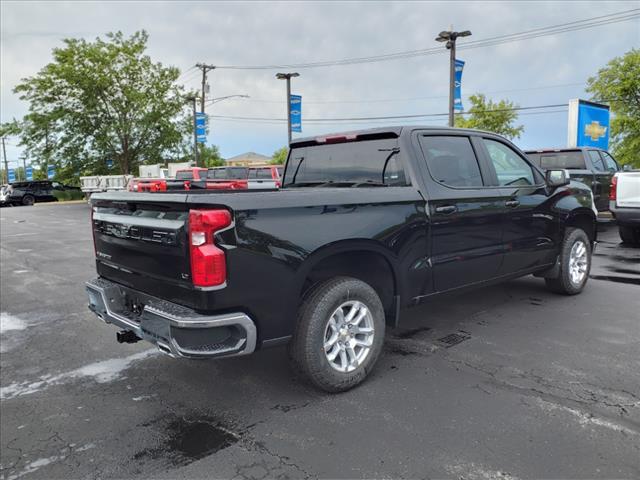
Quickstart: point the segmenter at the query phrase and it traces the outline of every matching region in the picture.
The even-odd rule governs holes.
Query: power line
[[[460,46],[460,49],[476,48],[496,45],[573,31],[640,18],[640,9],[636,8],[610,14],[544,27],[540,27],[535,29],[482,39],[468,42]],[[423,49],[405,51],[373,56],[350,58],[338,60],[312,62],[296,64],[280,65],[225,65],[216,67],[223,69],[248,70],[291,69],[312,68],[370,63],[435,54],[446,52],[440,46]]]
[[[277,119],[267,120],[230,118],[221,116],[213,116],[217,122],[244,123],[254,124],[273,125],[281,126],[287,119]],[[419,122],[420,124],[429,123],[437,124],[443,122],[444,118],[428,118],[424,119],[404,119],[394,120],[393,125],[407,125],[414,124]],[[531,112],[519,113],[518,119],[522,116],[541,115],[563,113],[567,113],[567,107],[563,109],[535,112]],[[342,122],[340,126],[362,126],[366,124],[378,124],[383,122],[379,120],[369,120],[366,122]],[[323,123],[311,123],[317,126],[327,124]]]
[[[334,104],[347,104],[370,103],[404,102],[424,100],[448,98],[448,95],[439,95],[435,96],[431,96],[404,98],[375,99],[351,100],[327,100],[307,101],[303,102],[307,105]],[[535,87],[502,90],[482,92],[482,93],[489,94],[520,92],[573,86],[584,86],[586,82],[578,82],[576,83],[560,84]],[[268,103],[281,104],[281,101],[274,100],[258,99],[251,98],[246,101],[260,103]],[[474,94],[464,94],[463,97],[468,97]]]
[[[435,113],[419,114],[369,117],[317,118],[311,118],[303,120],[307,123],[337,122],[350,121],[392,120],[411,119],[448,116],[449,112],[445,113]],[[567,104],[551,104],[545,105],[520,107],[486,110],[478,110],[471,112],[460,112],[460,115],[476,113],[496,113],[510,111],[519,111],[552,108],[567,107]],[[253,120],[264,121],[279,121],[277,122],[288,121],[284,118],[266,117],[223,116],[221,115],[210,115],[211,118],[220,119],[229,119],[249,121]]]

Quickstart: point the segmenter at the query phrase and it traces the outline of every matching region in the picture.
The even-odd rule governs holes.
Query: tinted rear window
[[[193,180],[193,172],[191,171],[178,171],[176,174],[176,179],[179,180]]]
[[[212,179],[248,179],[248,169],[245,167],[228,167],[224,168],[209,169],[207,174],[207,178]]]
[[[532,153],[528,153],[527,156],[532,162],[544,169],[586,169],[583,155],[581,151],[568,151],[566,152],[554,152]]]
[[[296,148],[291,150],[285,173],[286,185],[329,182],[336,183],[383,183],[387,185],[407,185],[406,178],[397,155],[399,151],[397,138],[393,138],[308,146]]]
[[[272,179],[271,169],[269,168],[253,168],[249,169],[249,179]]]

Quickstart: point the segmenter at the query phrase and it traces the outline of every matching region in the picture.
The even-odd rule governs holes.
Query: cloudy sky
[[[28,107],[11,92],[20,78],[33,75],[51,59],[51,52],[66,36],[91,39],[117,29],[127,34],[143,29],[150,33],[149,53],[154,60],[179,67],[183,73],[181,80],[190,88],[199,88],[199,73],[193,67],[198,61],[220,66],[294,64],[368,56],[439,47],[441,52],[390,61],[319,68],[297,68],[301,76],[294,80],[292,92],[303,96],[303,136],[387,124],[446,124],[446,117],[389,121],[305,123],[305,118],[347,118],[439,113],[447,111],[448,79],[448,53],[433,40],[442,29],[471,30],[474,36],[459,41],[460,48],[468,42],[640,8],[640,1],[494,2],[176,2],[131,1],[113,2],[15,2],[1,1],[1,121],[22,117]],[[523,107],[565,103],[572,98],[586,98],[584,82],[610,59],[640,46],[640,19],[515,42],[460,51],[458,57],[466,61],[463,82],[463,98],[479,91],[494,99],[508,98]],[[286,117],[284,82],[274,79],[277,69],[239,70],[220,68],[209,74],[212,97],[246,94],[250,99],[231,99],[208,107],[208,114],[225,117],[253,117],[275,119]],[[269,155],[287,142],[285,122],[211,118],[209,142],[219,145],[225,158],[250,150]],[[566,145],[567,109],[554,108],[543,111],[523,112],[518,121],[526,127],[523,136],[515,142],[523,148]],[[7,154],[14,161],[20,152],[16,139],[9,139]]]

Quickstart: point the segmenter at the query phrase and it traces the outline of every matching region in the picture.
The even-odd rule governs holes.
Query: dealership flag
[[[461,83],[463,70],[465,63],[464,61],[456,59],[454,71],[455,71],[454,98],[454,109],[456,110],[463,111],[461,96]]]

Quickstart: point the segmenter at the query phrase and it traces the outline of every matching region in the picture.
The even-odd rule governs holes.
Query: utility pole
[[[291,77],[299,77],[299,73],[294,72],[292,73],[277,73],[275,78],[282,80],[286,80],[286,100],[287,112],[288,134],[288,145],[290,145],[292,141],[291,116],[291,107],[290,103],[291,93]]]
[[[202,73],[201,94],[201,113],[205,113],[205,101],[206,87],[207,73],[213,70],[217,67],[213,65],[202,64],[204,63],[199,63],[195,66],[200,69],[201,69]]]
[[[4,135],[2,138],[2,146],[4,159],[4,163],[5,169],[4,168],[6,181],[7,185],[9,183],[8,168],[8,162],[6,154],[5,139]]]
[[[435,40],[439,42],[446,42],[446,47],[450,52],[450,62],[449,109],[449,126],[454,127],[454,106],[455,84],[455,70],[456,48],[456,38],[470,36],[471,32],[468,30],[460,32],[453,31],[451,26],[449,31],[444,31],[440,32],[438,37]]]

